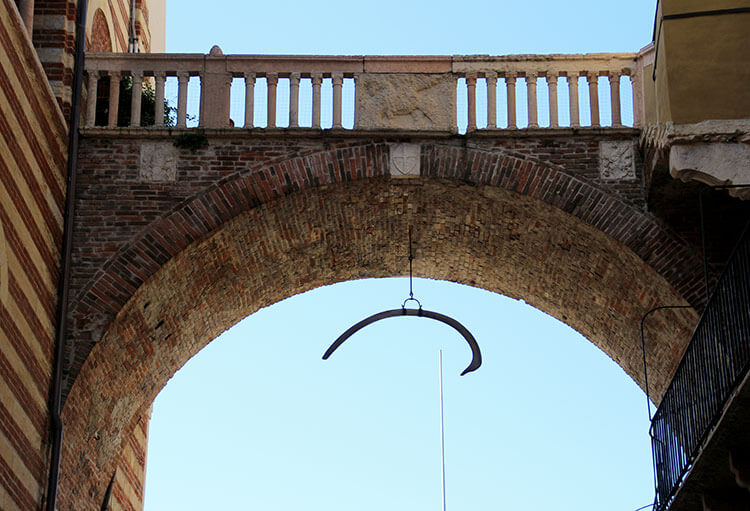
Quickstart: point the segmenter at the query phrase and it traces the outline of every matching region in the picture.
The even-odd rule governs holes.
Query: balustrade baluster
[[[177,128],[185,128],[187,120],[187,96],[188,90],[189,72],[177,72],[178,82],[178,111]]]
[[[135,127],[140,127],[141,105],[142,86],[143,80],[143,75],[141,71],[131,71],[132,86],[131,105],[131,111],[130,126]]]
[[[342,94],[343,74],[339,73],[333,73],[332,77],[333,89],[333,128],[342,128]]]
[[[357,129],[359,127],[358,124],[359,118],[357,105],[359,104],[359,94],[360,94],[358,85],[359,81],[359,74],[355,74],[353,78],[354,82],[354,123],[354,129]]]
[[[527,93],[528,119],[528,128],[538,128],[537,90],[537,73],[533,72],[526,73]]]
[[[467,132],[476,130],[476,84],[477,74],[467,74],[465,78],[467,87],[468,105],[468,117]]]
[[[290,78],[290,99],[289,122],[289,127],[294,128],[299,127],[299,89],[300,73],[291,73]]]
[[[548,90],[550,121],[550,128],[555,128],[559,127],[558,110],[558,98],[557,85],[558,75],[552,72],[546,74],[546,79],[548,86]]]
[[[589,98],[591,117],[591,127],[600,127],[599,105],[598,92],[598,73],[591,72],[586,74],[589,88]]]
[[[572,75],[568,74],[567,79],[569,87],[569,97],[570,119],[570,127],[579,127],[580,125],[579,103],[578,82],[578,74],[574,74]]]
[[[485,74],[487,86],[487,128],[497,128],[497,119],[496,121],[497,113],[496,95],[497,81],[497,73],[493,72],[489,72]]]
[[[244,73],[245,93],[245,105],[244,128],[252,128],[254,124],[254,93],[256,77],[256,73]]]
[[[118,123],[119,99],[120,86],[121,76],[120,72],[109,72],[110,83],[108,121],[107,123],[108,127],[116,127]]]
[[[311,79],[312,83],[313,100],[312,109],[312,128],[321,128],[321,91],[322,75],[318,73],[312,75]]]
[[[266,74],[268,92],[267,97],[267,127],[272,128],[276,127],[277,92],[278,76],[277,74]]]
[[[86,126],[91,127],[95,126],[96,108],[98,83],[100,75],[99,71],[88,71],[87,103],[86,104],[87,108],[86,115]]]
[[[517,129],[516,112],[516,97],[515,93],[516,79],[516,73],[506,73],[505,77],[507,90],[507,103],[508,129]]]
[[[612,72],[609,75],[611,101],[612,123],[612,127],[621,127],[622,125],[621,117],[620,92],[620,74]]]
[[[633,118],[633,126],[637,128],[639,127],[643,127],[645,122],[644,87],[643,77],[644,73],[643,70],[636,67],[636,70],[629,70],[627,76],[630,82],[632,94]]]
[[[165,88],[166,74],[163,72],[157,72],[154,74],[155,82],[155,110],[154,112],[155,126],[162,127],[164,126],[165,98]]]

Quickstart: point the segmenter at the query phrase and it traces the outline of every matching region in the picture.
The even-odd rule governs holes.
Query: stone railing
[[[611,127],[622,127],[621,77],[637,76],[637,54],[470,56],[289,56],[223,55],[217,46],[208,54],[87,54],[86,65],[89,81],[86,127],[114,127],[124,125],[119,117],[121,79],[129,76],[133,85],[129,111],[130,127],[140,127],[143,83],[147,81],[154,88],[154,112],[163,112],[165,103],[165,82],[172,76],[177,80],[176,115],[166,121],[179,128],[195,125],[207,128],[259,128],[254,123],[256,105],[265,110],[267,128],[321,128],[322,105],[331,107],[325,114],[332,129],[344,129],[343,112],[349,108],[350,128],[366,130],[392,129],[455,132],[460,130],[498,129],[498,105],[507,121],[505,129],[518,129],[519,111],[528,118],[525,128],[600,127],[600,112],[606,111]],[[200,103],[191,125],[188,109],[188,85],[191,77],[199,77]],[[284,82],[283,96],[288,99],[288,123],[278,105],[280,79]],[[232,85],[244,84],[244,104],[232,103]],[[515,92],[525,85],[527,104],[519,106]],[[256,82],[264,79],[262,105],[257,105]],[[538,82],[544,80],[547,98],[539,102]],[[600,100],[599,89],[602,84],[609,88],[609,99]],[[165,126],[164,115],[154,115],[154,127]],[[632,124],[639,127],[642,117],[636,105]],[[560,121],[560,104],[569,114],[564,127]],[[300,121],[301,104],[310,115],[304,124]],[[486,118],[478,127],[477,112],[486,109]],[[540,122],[540,103],[545,105],[544,123]],[[507,99],[499,106],[497,100],[499,90]],[[632,86],[634,98],[639,87],[637,77]],[[325,81],[328,96],[323,97],[321,84]],[[345,87],[348,91],[349,104],[342,99]],[[99,80],[109,77],[109,91],[104,83]],[[304,81],[306,96],[300,96]],[[582,122],[583,112],[590,121]]]

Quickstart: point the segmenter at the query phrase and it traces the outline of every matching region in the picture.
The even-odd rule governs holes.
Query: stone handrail
[[[200,110],[198,126],[209,128],[225,128],[233,126],[230,117],[230,91],[233,78],[245,79],[244,128],[253,128],[255,85],[257,78],[265,78],[267,86],[267,128],[277,127],[277,89],[280,78],[289,79],[289,128],[299,128],[300,80],[311,81],[312,128],[321,128],[321,82],[330,78],[332,85],[332,129],[342,128],[342,83],[348,79],[354,82],[354,129],[388,129],[457,132],[457,85],[465,83],[467,99],[463,109],[468,112],[467,131],[477,130],[476,114],[478,105],[487,104],[487,129],[497,129],[497,86],[506,87],[508,129],[517,129],[516,87],[519,78],[525,82],[527,89],[528,128],[539,128],[537,80],[546,79],[549,96],[549,129],[558,127],[558,78],[566,77],[569,91],[570,127],[582,127],[579,103],[579,77],[587,78],[591,127],[600,127],[600,109],[610,108],[612,127],[622,126],[621,114],[620,77],[637,75],[637,54],[466,56],[301,56],[223,55],[217,46],[208,54],[113,54],[91,53],[86,55],[86,70],[89,76],[88,98],[96,98],[99,78],[110,76],[108,118],[105,127],[118,126],[119,84],[122,76],[130,76],[133,84],[131,103],[130,127],[140,126],[142,83],[148,78],[154,86],[156,113],[164,110],[166,77],[176,76],[178,80],[176,127],[187,127],[188,79],[195,76],[200,78]],[[608,77],[611,101],[609,105],[600,105],[598,87],[601,76]],[[95,127],[97,105],[95,100],[88,102],[86,127]],[[487,97],[477,98],[477,80],[485,80]],[[641,125],[641,116],[636,106],[634,116],[636,126]],[[164,126],[163,116],[155,115],[155,126]],[[634,96],[639,85],[633,83]]]

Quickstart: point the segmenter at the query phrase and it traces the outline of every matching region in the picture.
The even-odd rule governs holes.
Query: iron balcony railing
[[[709,300],[689,345],[654,417],[651,426],[651,438],[656,480],[656,509],[660,511],[666,509],[693,463],[708,435],[717,422],[728,398],[750,369],[750,224],[748,224]]]

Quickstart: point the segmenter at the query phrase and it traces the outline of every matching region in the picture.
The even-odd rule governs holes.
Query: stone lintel
[[[424,73],[451,73],[452,69],[452,57],[448,56],[366,56],[364,59],[364,73],[407,73],[411,74]]]

